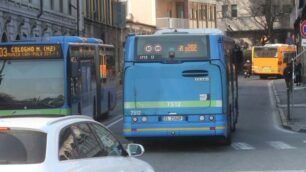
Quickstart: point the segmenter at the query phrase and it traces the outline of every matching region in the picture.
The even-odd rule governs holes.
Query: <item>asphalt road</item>
[[[279,120],[278,111],[275,105],[275,100],[271,86],[272,80],[260,80],[255,77],[250,79],[239,78],[239,98],[240,114],[236,132],[233,135],[233,143],[229,146],[218,145],[214,140],[206,140],[178,141],[170,143],[166,142],[158,142],[151,144],[145,145],[146,153],[140,158],[151,164],[157,172],[238,172],[306,172],[306,134],[292,132],[281,128]],[[121,116],[122,103],[119,103],[116,108],[110,115],[110,119],[103,122],[125,143],[128,143],[122,136],[122,123]]]

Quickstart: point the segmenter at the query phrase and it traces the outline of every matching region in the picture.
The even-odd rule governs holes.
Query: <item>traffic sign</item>
[[[304,20],[300,25],[300,33],[302,37],[302,38],[306,38],[306,20]]]

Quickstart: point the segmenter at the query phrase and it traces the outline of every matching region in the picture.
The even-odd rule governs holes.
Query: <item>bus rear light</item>
[[[147,122],[148,120],[148,118],[144,116],[144,117],[141,118],[142,122]]]
[[[282,61],[278,61],[278,65],[282,65]]]
[[[210,127],[210,130],[215,130],[217,128],[214,127]]]
[[[6,132],[10,131],[10,128],[6,127],[0,127],[0,132]]]
[[[210,115],[208,119],[211,121],[215,121],[215,117],[212,115]]]
[[[132,120],[135,124],[138,120],[138,118],[137,117],[133,117]]]

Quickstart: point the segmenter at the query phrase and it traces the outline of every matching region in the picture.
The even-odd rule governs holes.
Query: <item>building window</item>
[[[213,6],[210,6],[210,21],[214,21],[214,10]]]
[[[231,5],[231,17],[237,17],[237,12],[238,14],[237,9],[237,5],[235,4],[236,5]]]
[[[197,10],[195,9],[193,9],[193,18],[191,19],[197,19]]]
[[[292,10],[292,6],[288,4],[284,4],[286,5],[283,5],[282,10],[283,13],[290,14]]]
[[[172,16],[172,12],[173,11],[169,10],[167,12],[167,17],[171,18]]]
[[[63,13],[63,2],[65,1],[60,1],[59,8],[60,12]]]
[[[50,9],[53,10],[54,10],[54,0],[50,0]]]
[[[201,18],[202,20],[206,20],[207,18],[207,16],[206,5],[201,5]]]
[[[228,16],[228,5],[222,5],[222,16],[223,18],[227,18]]]
[[[68,14],[71,15],[72,15],[72,7],[73,5],[71,1],[72,0],[68,0]]]
[[[176,3],[177,13],[177,18],[184,18],[184,3],[178,2]]]

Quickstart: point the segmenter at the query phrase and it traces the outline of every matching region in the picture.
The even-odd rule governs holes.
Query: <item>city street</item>
[[[210,140],[195,140],[187,142],[181,141],[174,143],[159,142],[145,145],[146,152],[141,158],[151,164],[157,172],[201,172],[205,171],[209,172],[213,171],[228,172],[238,172],[242,171],[247,172],[259,172],[263,171],[268,172],[302,172],[306,171],[306,165],[305,161],[306,157],[306,134],[298,133],[283,129],[280,125],[278,110],[275,105],[275,98],[272,88],[273,81],[269,79],[265,80],[260,80],[256,77],[247,78],[239,78],[239,96],[240,114],[237,127],[237,131],[233,134],[233,140],[231,146],[222,146]],[[128,142],[122,137],[122,121],[120,116],[122,104],[120,99],[116,108],[110,115],[110,119],[102,123],[108,126],[124,143]],[[207,144],[208,141],[213,143]]]

